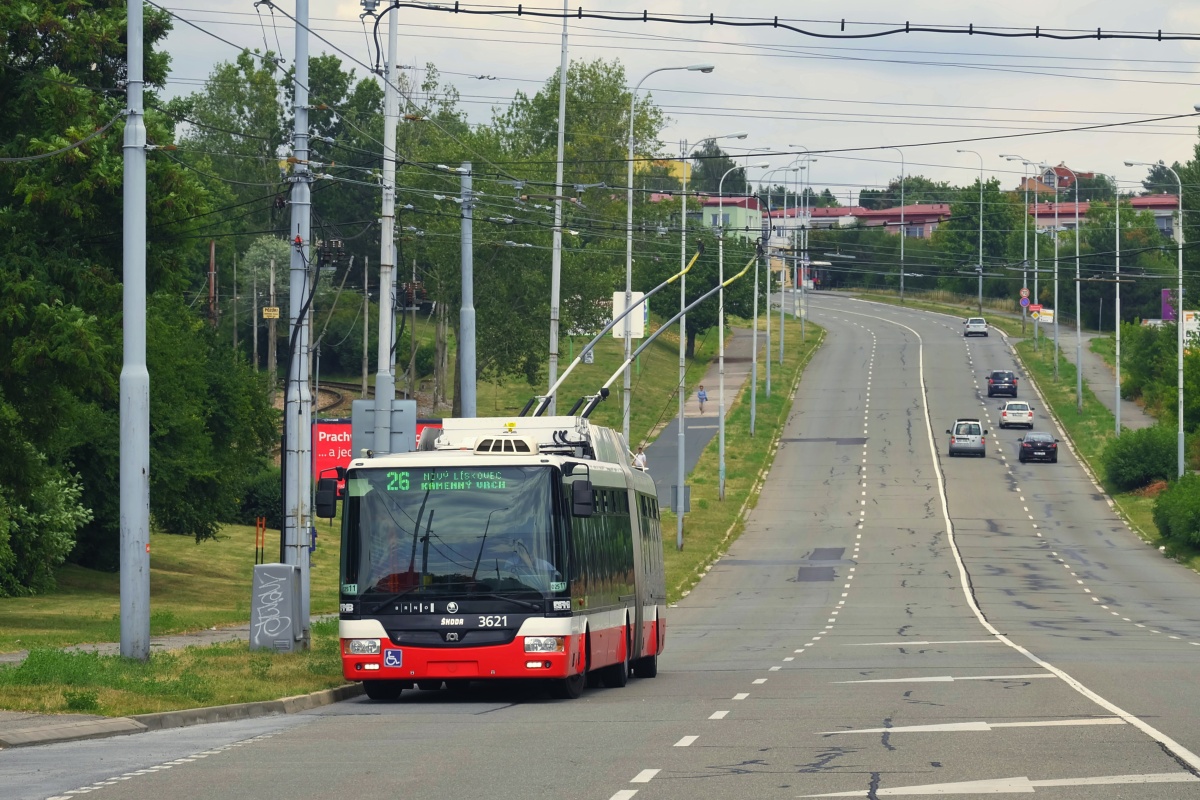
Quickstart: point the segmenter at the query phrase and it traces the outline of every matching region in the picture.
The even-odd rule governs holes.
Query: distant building
[[[702,200],[702,224],[712,228],[723,227],[728,234],[750,239],[758,239],[762,234],[763,214],[758,197],[726,197],[723,201],[719,198],[709,197]]]
[[[1157,227],[1168,237],[1174,237],[1174,216],[1178,209],[1178,196],[1170,194],[1158,194],[1126,199],[1122,198],[1123,203],[1128,201],[1135,211],[1149,211],[1153,213]],[[1060,229],[1073,230],[1075,226],[1076,204],[1071,202],[1057,203],[1045,202],[1030,205],[1030,213],[1034,219],[1036,228],[1041,231],[1053,230],[1056,223],[1056,204],[1057,206],[1057,223]],[[1080,202],[1078,206],[1078,214],[1081,221],[1085,218],[1090,208],[1090,202]]]

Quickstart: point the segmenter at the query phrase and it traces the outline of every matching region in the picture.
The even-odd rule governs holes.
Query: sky
[[[633,81],[657,68],[709,63],[714,72],[663,71],[642,84],[670,119],[661,137],[665,153],[678,154],[680,143],[743,130],[751,135],[724,148],[736,155],[751,148],[784,151],[901,147],[909,174],[966,185],[982,174],[1015,189],[1025,168],[1002,155],[1114,175],[1123,188],[1137,188],[1146,171],[1122,162],[1192,159],[1200,116],[1096,131],[1068,130],[1085,126],[1193,113],[1200,100],[1200,42],[1016,39],[920,33],[856,40],[821,39],[779,30],[575,20],[568,26],[571,59],[620,58]],[[844,13],[847,31],[874,31],[892,25],[1094,29],[1200,35],[1200,5],[1171,0],[1014,0],[979,2],[972,0],[858,0],[853,6],[778,0],[736,3],[725,0],[570,0],[571,10],[696,15],[779,17],[816,32],[837,33]],[[559,67],[561,21],[459,15],[404,7],[398,11],[400,65],[419,69],[431,62],[459,90],[470,121],[485,122],[519,90],[535,92]],[[209,33],[242,47],[279,50],[291,64],[295,31],[290,19],[247,0],[177,0],[164,6],[204,30],[177,21],[166,45],[173,59],[168,94],[197,92],[216,63],[233,59],[238,51]],[[878,188],[901,173],[896,150],[876,149],[857,152],[819,152],[810,168],[814,188],[829,188],[844,204],[862,188]],[[375,57],[356,2],[312,0],[310,28],[329,42],[311,39],[311,53],[332,52],[363,75]],[[744,160],[784,168],[792,157],[755,155]],[[563,9],[552,0],[536,0],[525,8]],[[278,7],[292,15],[295,0],[281,0]],[[492,7],[516,8],[516,2],[492,0]],[[750,178],[757,183],[765,171],[751,169]],[[978,140],[1041,131],[1040,135]]]

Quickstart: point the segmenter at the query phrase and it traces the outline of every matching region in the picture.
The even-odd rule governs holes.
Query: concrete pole
[[[896,147],[889,147],[888,149],[894,150],[899,154],[901,161],[901,202],[900,233],[901,237],[900,242],[900,300],[903,305],[904,297],[905,259],[905,241],[906,237],[905,214],[905,162],[903,153],[901,149]]]
[[[757,397],[758,327],[759,259],[756,255],[755,262],[754,295],[752,303],[752,314],[753,318],[752,333],[751,384],[750,419],[749,432],[752,438],[755,433]],[[749,198],[747,198],[747,211],[749,204]]]
[[[1184,320],[1183,250],[1185,242],[1184,229],[1182,181],[1178,173],[1172,167],[1166,167],[1176,179],[1179,188],[1178,203],[1178,223],[1176,227],[1177,239],[1178,277],[1177,294],[1175,304],[1175,320],[1177,332],[1177,395],[1178,417],[1177,450],[1177,476],[1182,477],[1185,472],[1184,389],[1184,349],[1185,345]],[[1160,160],[1159,165],[1166,166]]]
[[[458,350],[461,391],[460,407],[462,418],[476,417],[476,323],[473,295],[473,201],[471,163],[464,161],[460,169],[462,206],[461,259],[461,279],[462,285]]]
[[[394,324],[394,293],[391,289],[394,279],[395,266],[394,253],[394,217],[395,201],[396,141],[399,103],[397,58],[398,22],[396,14],[392,13],[389,18],[387,59],[384,71],[384,137],[381,224],[378,337],[377,346],[377,369],[375,381],[374,453],[383,454],[391,451],[391,410],[395,392],[395,377],[392,371],[392,332]]]
[[[310,641],[310,564],[309,549],[311,524],[309,502],[312,466],[311,393],[309,382],[309,353],[311,334],[308,313],[303,307],[312,288],[310,281],[310,227],[311,223],[310,176],[307,165],[309,154],[308,86],[309,82],[308,30],[309,0],[297,0],[296,15],[294,138],[293,151],[297,161],[291,189],[291,240],[289,318],[291,334],[288,339],[297,343],[291,355],[285,407],[286,443],[284,501],[284,561],[300,568],[301,600],[298,612],[299,648],[308,649]]]
[[[673,502],[677,522],[676,539],[677,550],[683,550],[683,527],[686,472],[685,463],[685,406],[687,389],[686,384],[686,275],[681,275],[680,284],[679,359],[677,442],[677,461],[676,492]],[[681,141],[681,183],[682,187],[681,202],[681,271],[686,268],[687,185],[688,171],[688,146],[686,141]]]
[[[233,256],[233,278],[232,303],[233,307],[232,322],[232,344],[235,355],[238,348],[238,338],[237,334],[238,322],[238,317],[237,296],[238,292],[237,273],[237,254],[235,249]]]
[[[1053,321],[1054,329],[1054,371],[1055,381],[1059,381],[1059,360],[1060,356],[1059,337],[1059,320],[1060,316],[1059,301],[1059,284],[1058,280],[1059,258],[1059,177],[1054,171],[1055,191],[1055,220],[1054,243],[1054,300]]]
[[[369,356],[368,352],[369,344],[369,256],[364,258],[363,308],[363,328],[362,361],[361,365],[362,379],[361,397],[364,399],[368,397],[369,365]],[[357,457],[361,454],[353,454]]]
[[[269,401],[273,405],[275,399],[278,373],[277,366],[277,319],[273,317],[267,321],[268,332],[267,353],[267,367],[269,394]],[[276,268],[275,259],[271,258],[269,279],[270,281],[268,306],[277,309],[275,288],[276,280]]]
[[[552,254],[549,355],[548,366],[548,386],[553,386],[558,376],[562,248],[563,200],[565,130],[567,82],[569,64],[568,57],[568,0],[564,0],[561,43],[555,195],[554,206],[554,224],[552,234]],[[556,397],[551,395],[548,413],[553,417],[556,413]]]
[[[724,290],[723,247],[724,233],[723,206],[719,189],[718,236],[718,257],[720,289],[718,295],[718,326],[719,330],[718,345],[719,378],[718,397],[719,467],[719,500],[723,501],[725,496],[725,405],[724,320]]]
[[[1121,233],[1119,209],[1120,201],[1118,184],[1114,175],[1113,179],[1114,191],[1115,229],[1115,359],[1115,396],[1114,400],[1115,422],[1115,435],[1119,438],[1121,430],[1121,329],[1120,282],[1120,259]]]
[[[257,373],[259,369],[258,332],[258,320],[259,312],[257,288],[257,268],[253,273],[253,301],[252,312],[253,350],[253,359],[254,369]]]
[[[123,657],[146,661],[149,656],[150,637],[149,440],[149,378],[146,363],[146,136],[143,101],[143,4],[129,3],[127,21],[127,113],[123,144],[123,364],[119,379],[120,557],[120,652]]]
[[[1023,218],[1024,223],[1023,230],[1023,269],[1022,286],[1024,289],[1027,285],[1027,279],[1026,268],[1028,265],[1028,234],[1029,220],[1028,197],[1028,168],[1027,164],[1024,168]],[[1022,306],[1022,336],[1026,335],[1025,334],[1028,306]],[[1036,302],[1036,295],[1033,301]]]

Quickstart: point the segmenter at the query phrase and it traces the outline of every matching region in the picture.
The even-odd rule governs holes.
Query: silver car
[[[948,453],[951,457],[962,454],[986,456],[986,437],[989,430],[982,428],[981,420],[968,418],[957,419],[952,429],[947,429],[946,433],[950,435]]]
[[[975,318],[968,318],[964,323],[964,337],[980,335],[988,338],[988,327],[985,319],[980,316]]]

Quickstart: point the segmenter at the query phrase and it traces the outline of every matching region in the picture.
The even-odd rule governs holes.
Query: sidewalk
[[[1082,337],[1083,341],[1082,348],[1083,361],[1082,374],[1083,380],[1105,407],[1116,414],[1115,371],[1098,355],[1090,349],[1091,340],[1104,335],[1085,332]],[[1120,417],[1122,428],[1134,430],[1153,426],[1157,420],[1132,401],[1121,398],[1120,403]],[[1060,332],[1060,346],[1063,356],[1074,365],[1076,358],[1076,350],[1073,333],[1069,340],[1064,340]]]
[[[719,377],[719,364],[715,358],[709,365],[700,384],[706,387],[708,395],[705,411],[702,415],[694,391],[685,400],[684,452],[685,458],[685,479],[695,467],[705,447],[718,433]],[[671,489],[677,482],[678,435],[679,431],[676,405],[675,412],[654,441],[645,448],[648,470],[655,483],[660,505],[668,508],[672,506]],[[751,371],[752,333],[751,329],[732,329],[732,335],[727,342],[725,360],[726,414],[748,379]],[[765,346],[765,335],[759,334],[760,352]]]

